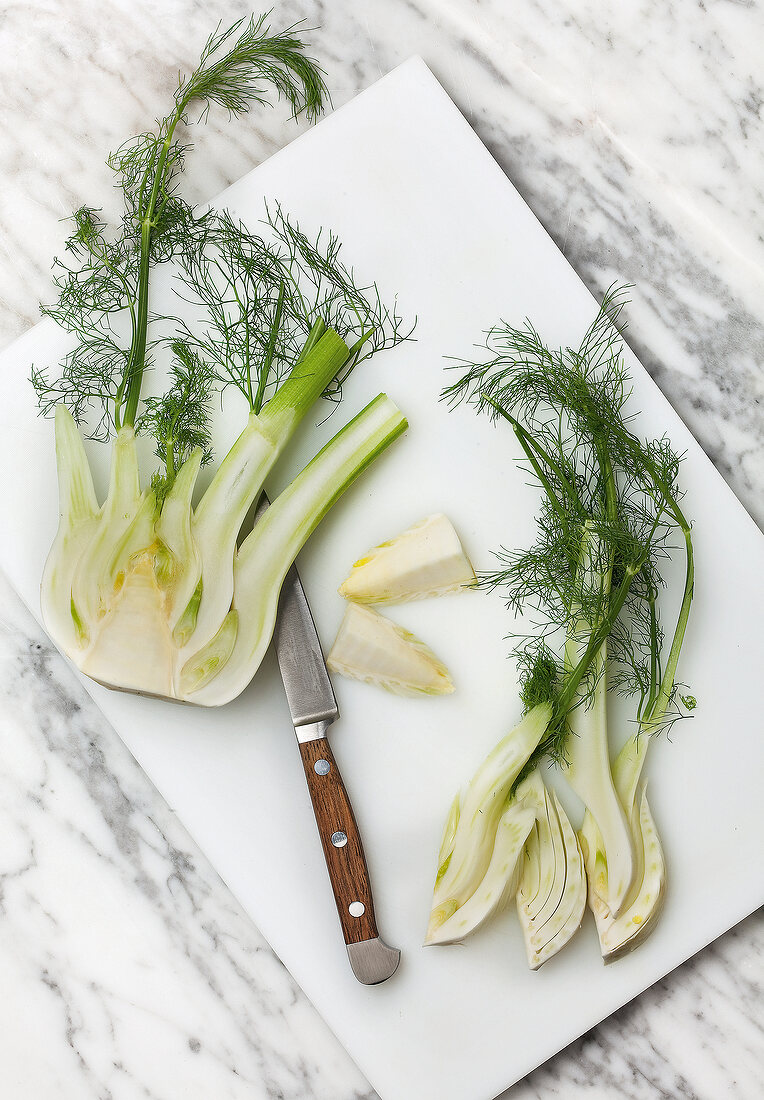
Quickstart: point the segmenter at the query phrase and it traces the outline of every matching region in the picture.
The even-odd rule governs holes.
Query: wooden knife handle
[[[360,836],[350,801],[327,739],[322,737],[315,740],[299,743],[299,747],[345,942],[350,945],[378,937],[368,871]]]

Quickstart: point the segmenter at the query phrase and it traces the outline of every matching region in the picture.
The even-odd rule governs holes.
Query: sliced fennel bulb
[[[499,742],[483,761],[463,794],[452,805],[442,841],[426,940],[427,944],[451,942],[450,926],[441,940],[441,929],[479,890],[494,860],[494,871],[506,864],[505,851],[512,851],[519,832],[510,826],[514,810],[502,831],[504,838],[494,859],[499,824],[510,805],[510,793],[525,764],[545,734],[552,716],[552,706],[543,702],[530,710],[519,724]],[[519,857],[535,816],[534,809],[517,853]],[[499,896],[494,890],[492,874],[490,891],[497,904]],[[458,938],[462,938],[470,929],[464,925]]]
[[[427,645],[410,632],[373,610],[351,603],[347,608],[336,639],[327,659],[329,669],[347,677],[378,685],[395,694],[407,696],[451,694],[455,689],[448,670]]]
[[[536,819],[536,808],[532,801],[519,797],[511,800],[498,821],[489,862],[483,877],[471,895],[459,906],[452,898],[442,903],[433,911],[425,945],[458,943],[475,931],[507,902],[515,893],[522,869],[523,848]]]
[[[589,875],[590,889],[603,900],[611,912],[618,913],[624,904],[634,877],[635,861],[631,835],[625,813],[617,795],[610,767],[607,720],[607,675],[605,661],[606,643],[597,658],[595,670],[598,679],[593,698],[572,708],[568,716],[571,737],[568,742],[568,764],[563,769],[567,781],[586,806],[586,811],[597,824],[602,848],[608,870],[606,875]]]
[[[349,575],[338,590],[346,599],[362,603],[377,604],[396,603],[449,593],[475,583],[475,573],[450,520],[444,514],[435,514],[426,518],[395,537],[371,549],[355,562]]]
[[[456,840],[466,807],[470,801],[469,791],[455,797],[444,831],[426,945],[457,943],[472,934],[515,896],[530,968],[535,970],[564,947],[580,927],[586,908],[587,891],[581,852],[574,832],[556,794],[548,794],[537,769],[517,786],[515,793],[498,801],[502,787],[496,787],[499,819],[489,821],[474,850],[484,869],[478,880],[474,864],[469,870],[474,880],[461,889],[450,872],[456,849]],[[486,804],[473,819],[473,829],[483,816],[492,817]],[[528,731],[517,727],[509,736],[519,733],[523,739]],[[468,882],[468,875],[462,870],[462,882]]]
[[[381,395],[339,432],[281,494],[237,550],[235,544],[240,525],[282,447],[325,382],[321,383],[313,376],[300,394],[292,393],[293,415],[285,418],[266,407],[258,418],[251,417],[244,433],[257,438],[260,446],[238,440],[196,509],[191,509],[191,493],[199,466],[198,453],[188,459],[162,504],[150,488],[139,494],[135,437],[132,428],[120,428],[115,441],[108,497],[99,511],[83,446],[69,412],[61,405],[55,414],[61,509],[59,529],[44,572],[41,595],[44,621],[52,637],[82,671],[105,685],[208,706],[220,705],[238,696],[258,668],[273,631],[279,591],[289,566],[324,514],[357,476],[406,426],[406,420],[390,399]],[[203,537],[197,537],[197,517],[201,511]],[[327,360],[323,371],[336,371],[336,362]],[[218,516],[219,528],[209,517]]]
[[[634,876],[634,855],[626,816],[616,793],[610,767],[607,718],[607,640],[598,649],[589,672],[586,688],[575,697],[567,715],[570,734],[567,743],[568,760],[564,772],[567,780],[598,825],[608,868],[607,878],[590,878],[590,888],[600,896],[614,915],[622,908]],[[606,594],[610,587],[610,570],[599,567],[606,554],[602,544],[587,524],[584,528],[578,568],[584,591],[592,588]],[[565,648],[566,668],[571,669],[577,665],[591,640],[593,626],[573,608]]]
[[[580,927],[586,910],[587,890],[582,854],[575,834],[556,793],[547,791],[537,769],[518,790],[518,798],[523,793],[527,802],[533,799],[536,809],[535,823],[526,845],[519,888],[516,895],[517,909],[525,940],[529,968],[535,970],[564,947]]]
[[[526,550],[497,552],[498,568],[477,578],[480,589],[502,590],[510,609],[533,625],[514,649],[525,707],[547,700],[553,709],[547,729],[522,771],[526,776],[547,757],[556,764],[587,807],[579,845],[558,801],[547,796],[526,844],[524,870],[517,898],[531,965],[540,965],[580,924],[584,895],[581,865],[585,861],[589,895],[606,961],[638,943],[652,926],[663,900],[665,867],[655,826],[639,777],[647,742],[696,703],[679,693],[675,678],[694,591],[694,558],[690,524],[680,507],[679,462],[667,438],[641,440],[631,429],[630,388],[617,328],[623,301],[612,287],[578,347],[549,348],[530,319],[517,329],[502,321],[488,331],[483,360],[464,362],[465,372],[441,394],[453,405],[464,400],[494,419],[509,423],[541,497],[536,540]],[[661,570],[677,532],[683,539],[686,565],[684,594],[667,656],[660,620]],[[639,730],[611,767],[607,731],[607,688],[637,699],[635,719]],[[460,801],[452,808],[435,893],[442,908],[431,915],[442,925],[465,905],[466,897],[443,890],[455,853],[453,818],[464,809]],[[467,897],[481,883],[487,864],[485,838],[475,838]],[[569,865],[573,884],[567,892],[561,887]]]

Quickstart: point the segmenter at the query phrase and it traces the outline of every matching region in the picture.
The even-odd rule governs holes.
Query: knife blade
[[[347,792],[327,739],[327,730],[340,715],[316,628],[297,569],[293,564],[286,577],[281,592],[274,636],[274,645],[297,740],[350,964],[356,979],[367,985],[379,984],[392,976],[400,962],[400,951],[387,945],[381,938],[377,929],[369,874],[359,831]]]

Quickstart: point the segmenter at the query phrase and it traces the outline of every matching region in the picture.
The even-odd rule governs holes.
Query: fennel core
[[[272,35],[263,16],[214,33],[206,43],[197,70],[179,83],[173,109],[154,132],[135,137],[110,158],[126,203],[119,231],[111,236],[95,210],[84,206],[74,215],[70,265],[57,261],[58,302],[43,310],[77,339],[55,376],[33,367],[32,378],[43,413],[55,412],[61,522],[42,577],[42,613],[51,636],[84,673],[108,686],[211,706],[227,702],[243,690],[259,666],[273,630],[279,591],[290,563],[335,500],[406,427],[404,415],[382,393],[336,434],[287,487],[249,533],[242,525],[268,474],[310,408],[322,394],[338,401],[342,380],[366,357],[407,337],[397,312],[384,306],[375,285],[360,286],[341,260],[338,240],[321,232],[313,241],[278,206],[265,212],[270,239],[254,234],[224,211],[195,214],[176,192],[187,148],[175,136],[192,103],[218,104],[236,116],[265,101],[268,85],[298,113],[317,116],[327,95],[322,74],[292,29]],[[211,394],[231,387],[241,391],[249,409],[246,425],[195,507],[192,502],[199,469],[212,459],[208,418]],[[149,286],[152,267],[173,260],[176,295],[195,306],[196,322],[149,315]],[[107,499],[99,505],[77,424],[89,423],[91,438],[114,441]],[[162,396],[142,396],[144,378],[160,346],[171,352],[170,386]],[[153,436],[163,469],[141,490],[136,447],[137,434]],[[149,326],[157,321],[174,332],[149,339]]]

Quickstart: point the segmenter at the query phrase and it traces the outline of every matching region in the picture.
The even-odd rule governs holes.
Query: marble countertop
[[[304,18],[338,106],[414,52],[422,55],[591,289],[600,294],[614,279],[633,283],[628,340],[754,518],[764,522],[764,308],[764,89],[758,64],[764,33],[764,10],[758,2],[649,0],[608,10],[593,2],[503,4],[498,0],[292,0],[277,4],[273,20],[285,25]],[[9,587],[0,580],[0,720],[4,757],[0,778],[0,958],[5,993],[0,1010],[0,1065],[8,1100],[151,1100],[270,1098],[348,1100],[375,1095]],[[237,1],[39,0],[6,6],[0,26],[3,62],[0,71],[0,345],[12,340],[37,320],[37,301],[51,297],[50,261],[65,236],[60,220],[81,203],[115,204],[104,154],[164,110],[179,69],[190,69],[212,24],[247,13]],[[760,1002],[764,968],[764,922],[758,913],[510,1090],[511,1100],[759,1097],[764,1094],[764,1051]],[[186,195],[201,202],[289,141],[300,130],[278,110],[229,125],[218,113],[198,135]]]

